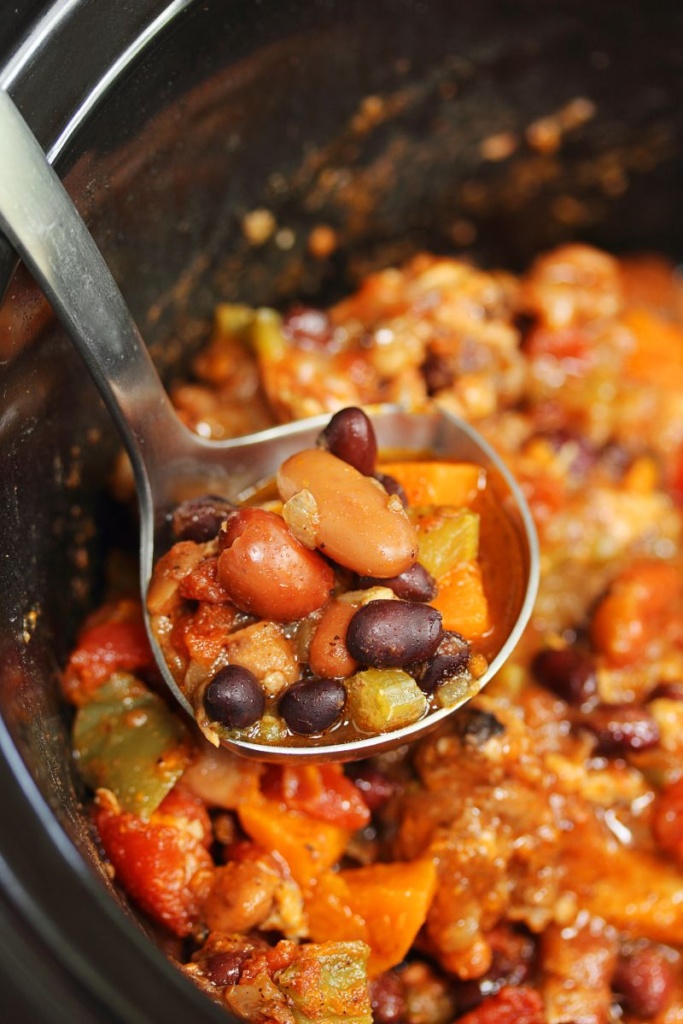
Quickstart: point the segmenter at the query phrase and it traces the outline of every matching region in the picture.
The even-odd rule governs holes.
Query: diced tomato
[[[571,362],[577,370],[583,365],[587,365],[590,354],[590,339],[586,332],[580,328],[570,327],[553,330],[538,325],[530,331],[525,341],[525,350],[530,359],[546,356],[551,356],[559,360]]]
[[[262,788],[265,796],[285,804],[288,809],[302,812],[315,819],[328,822],[350,830],[356,830],[367,825],[370,820],[370,810],[361,793],[351,780],[346,777],[341,766],[336,764],[314,766],[288,767],[269,765],[262,778]]]
[[[233,605],[213,604],[202,602],[195,613],[179,622],[177,632],[174,628],[172,636],[173,645],[177,648],[182,644],[191,658],[205,665],[211,665],[222,651],[228,634],[233,631],[237,612]]]
[[[171,791],[148,821],[118,809],[110,796],[100,793],[95,809],[95,822],[106,855],[115,870],[116,877],[129,895],[150,917],[164,925],[178,936],[187,936],[198,918],[201,902],[208,888],[214,867],[212,858],[207,848],[212,838],[211,825],[205,806],[199,799],[177,788]]]
[[[505,986],[495,995],[485,999],[479,1006],[459,1019],[459,1024],[544,1024],[545,1019],[541,997],[536,991],[524,986],[517,987]]]
[[[223,586],[218,582],[217,575],[218,557],[213,557],[201,562],[179,581],[179,591],[182,597],[187,599],[219,604],[229,602],[230,596]]]
[[[140,619],[136,621],[109,621],[99,623],[88,628],[80,635],[78,643],[69,660],[63,678],[63,691],[68,700],[77,705],[85,704],[95,690],[117,671],[134,672],[150,670],[156,665],[143,623]]]

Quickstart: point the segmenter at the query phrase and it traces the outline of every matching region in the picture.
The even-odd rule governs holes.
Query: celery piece
[[[260,359],[270,363],[279,362],[285,355],[288,348],[286,340],[282,330],[282,317],[275,311],[268,308],[259,308],[255,313],[250,332],[250,340],[256,354]]]
[[[347,695],[346,712],[359,730],[374,734],[408,725],[422,717],[427,708],[427,699],[413,678],[401,669],[381,669],[371,668],[356,673],[346,681]]]
[[[80,773],[87,785],[111,790],[124,810],[145,818],[152,814],[182,774],[189,761],[189,748],[186,730],[182,723],[168,708],[165,702],[131,675],[119,673],[112,676],[76,714],[73,731],[73,742]]]
[[[433,517],[425,517],[424,523],[418,523],[419,561],[437,579],[461,562],[472,561],[478,557],[480,515],[464,508],[456,510],[436,510]]]
[[[459,675],[448,679],[438,686],[435,692],[435,696],[436,704],[442,708],[455,706],[465,700],[470,693],[472,684],[471,676],[466,675]]]
[[[369,947],[361,941],[331,942],[301,945],[292,963],[274,976],[278,988],[285,995],[296,1024],[371,1024],[373,1019],[368,989],[367,968]]]

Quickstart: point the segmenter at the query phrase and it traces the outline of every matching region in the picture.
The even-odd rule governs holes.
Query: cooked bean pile
[[[64,693],[75,708],[73,741],[104,854],[117,884],[164,935],[169,954],[210,998],[252,1024],[613,1024],[681,1024],[683,1011],[683,293],[675,270],[657,258],[618,260],[587,246],[571,245],[543,255],[521,277],[480,270],[460,260],[426,256],[368,277],[356,293],[327,311],[298,308],[283,315],[233,306],[219,307],[214,335],[195,362],[195,378],[173,390],[180,414],[205,435],[225,436],[303,415],[388,400],[439,403],[475,422],[507,460],[529,498],[542,546],[542,586],[532,620],[511,664],[445,726],[411,747],[352,766],[267,767],[215,749],[170,710],[162,696],[137,602],[115,595],[85,623],[64,673]],[[176,572],[161,583],[158,602],[195,602],[170,622],[166,649],[187,686],[208,692],[206,671],[232,636],[226,692],[246,717],[256,714],[267,677],[280,696],[265,695],[266,706],[288,698],[292,718],[311,712],[287,627],[220,600],[217,538],[234,510],[209,500],[176,512]],[[341,694],[335,683],[354,673],[349,649],[320,639],[340,635],[358,611],[334,596],[325,606],[330,631],[297,637],[316,681],[326,658],[339,659],[319,713],[332,716]],[[425,600],[430,584],[419,570],[401,570],[405,591],[374,594],[380,600],[442,610],[442,629],[449,630],[443,593]],[[420,692],[457,683],[439,668],[466,655],[452,636],[410,676]],[[420,562],[437,579],[444,535],[454,524],[421,518]],[[304,504],[293,528],[307,553],[332,562],[300,536],[318,537]],[[373,571],[350,584],[361,590],[389,588]],[[451,577],[467,587],[473,573],[457,568]],[[405,672],[404,668],[368,667],[359,674]],[[257,660],[267,649],[271,675]],[[369,477],[374,460],[356,470]]]
[[[420,540],[429,558],[419,523],[449,514],[456,529],[445,532],[437,554],[448,567],[477,557],[477,540],[467,551],[461,538],[478,531],[478,513],[435,505],[411,509],[400,481],[377,469],[377,443],[371,422],[360,408],[348,407],[335,414],[320,435],[318,448],[303,450],[284,461],[277,474],[278,500],[265,507],[230,507],[211,498],[187,502],[173,513],[172,525],[177,541],[155,566],[148,597],[153,627],[178,682],[197,710],[198,721],[209,738],[221,734],[282,743],[293,737],[321,737],[340,726],[345,739],[372,735],[407,725],[465,695],[487,665],[482,653],[471,652],[470,638],[444,626],[441,612],[429,602],[437,597],[441,585],[420,560]],[[201,628],[219,605],[225,630],[207,659],[195,654],[188,636]],[[474,465],[452,464],[454,478],[465,473],[483,482],[484,472]],[[420,463],[408,468],[430,474],[432,466]]]

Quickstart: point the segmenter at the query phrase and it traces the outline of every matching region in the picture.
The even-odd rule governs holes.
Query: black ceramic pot
[[[62,175],[102,248],[164,373],[176,370],[206,334],[216,298],[282,305],[292,298],[339,295],[367,270],[402,258],[421,246],[444,252],[469,251],[484,262],[520,267],[538,250],[576,236],[616,251],[652,249],[677,257],[683,242],[683,11],[677,2],[634,0],[276,0],[62,0],[49,7],[27,2],[3,16],[0,83],[11,92]],[[172,967],[106,882],[69,759],[66,716],[57,697],[56,674],[79,621],[98,596],[108,536],[118,529],[105,488],[118,440],[81,365],[7,246],[0,243],[0,288],[8,288],[0,312],[0,713],[0,1001],[2,1022],[197,1022],[228,1019]],[[262,247],[251,246],[242,231],[245,213],[264,206],[273,213],[278,229]],[[335,229],[339,246],[325,259],[310,254],[309,235],[321,222]],[[561,140],[539,134],[538,120],[565,110]]]

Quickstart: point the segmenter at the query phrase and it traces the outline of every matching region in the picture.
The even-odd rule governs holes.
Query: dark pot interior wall
[[[205,337],[216,298],[282,305],[296,297],[330,297],[345,291],[365,270],[403,258],[417,248],[471,252],[483,262],[523,266],[539,249],[576,236],[619,251],[650,249],[680,256],[683,215],[683,12],[677,3],[479,2],[392,0],[298,3],[211,0],[193,4],[175,20],[74,137],[59,163],[166,375]],[[56,666],[102,582],[102,522],[112,515],[103,492],[117,442],[84,371],[29,282],[18,274],[0,311],[0,477],[2,520],[0,535],[0,707],[15,742],[49,804],[80,849],[92,856],[69,766],[62,714],[55,695]],[[544,153],[529,144],[528,127],[577,99],[589,100],[594,111],[583,126],[567,131],[557,151]],[[249,245],[242,230],[244,214],[264,206],[272,212],[278,228],[260,248]],[[315,259],[308,247],[310,231],[322,222],[336,229],[339,246],[328,259]]]

